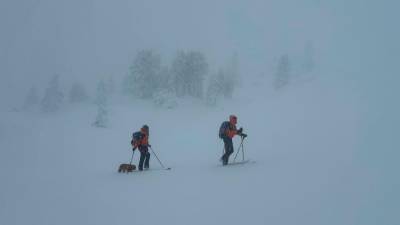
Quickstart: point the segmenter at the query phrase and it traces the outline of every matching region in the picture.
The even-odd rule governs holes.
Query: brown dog
[[[136,167],[136,166],[132,164],[120,164],[118,171],[119,173],[121,172],[126,173],[133,172],[134,169],[135,171]]]

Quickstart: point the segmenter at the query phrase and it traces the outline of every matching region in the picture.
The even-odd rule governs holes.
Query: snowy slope
[[[54,115],[1,112],[0,149],[0,173],[2,185],[0,195],[0,224],[72,224],[77,225],[100,224],[231,224],[366,224],[364,210],[368,196],[373,192],[371,186],[372,181],[355,159],[359,141],[360,117],[356,102],[339,88],[320,80],[291,86],[288,90],[277,93],[262,86],[248,86],[238,93],[234,100],[214,109],[188,104],[173,110],[164,110],[145,103],[140,103],[133,105],[113,104],[110,117],[111,128],[100,129],[89,126],[95,116],[95,107],[73,108]],[[160,170],[148,171],[126,175],[117,173],[118,164],[130,161],[130,133],[147,123],[150,127],[150,142],[164,165],[174,168],[170,171]],[[257,163],[226,167],[222,167],[218,161],[222,151],[222,143],[217,136],[219,124],[234,112],[238,117],[238,124],[243,127],[249,136],[245,143],[246,158],[255,159]],[[160,167],[153,155],[150,166],[155,169]],[[133,161],[138,162],[138,151]],[[235,147],[240,143],[235,139]]]

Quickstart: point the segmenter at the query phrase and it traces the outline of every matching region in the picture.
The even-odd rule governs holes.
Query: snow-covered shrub
[[[159,91],[155,93],[154,92],[153,99],[154,104],[160,107],[170,109],[176,108],[178,105],[176,96],[173,92],[165,90],[161,91]]]

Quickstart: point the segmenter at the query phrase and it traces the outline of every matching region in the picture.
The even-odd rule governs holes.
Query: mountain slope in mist
[[[250,86],[242,89],[233,100],[213,109],[195,105],[166,110],[143,103],[133,105],[113,104],[110,116],[110,127],[106,129],[95,128],[90,125],[95,115],[95,109],[91,107],[70,109],[55,115],[12,113],[2,113],[1,122],[3,128],[0,134],[2,187],[0,209],[0,222],[6,224],[163,224],[312,224],[366,224],[377,219],[374,214],[364,215],[371,206],[366,199],[374,199],[377,190],[372,187],[377,178],[369,175],[357,160],[357,150],[359,143],[359,108],[351,98],[320,79],[309,83],[294,85],[282,92],[275,92],[263,86]],[[121,174],[117,173],[118,164],[129,162],[131,154],[129,143],[131,133],[146,123],[150,126],[150,143],[163,163],[172,167],[171,171],[159,170]],[[217,136],[219,124],[234,112],[239,118],[238,125],[243,126],[248,136],[244,144],[246,157],[257,163],[225,167],[221,167],[219,160],[223,145]],[[161,168],[152,154],[151,169]],[[138,151],[133,161],[138,162]],[[235,148],[240,143],[235,139]]]

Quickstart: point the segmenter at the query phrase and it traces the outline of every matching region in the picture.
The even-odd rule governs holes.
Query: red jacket
[[[134,148],[137,148],[139,146],[145,146],[149,145],[149,141],[148,140],[149,138],[147,134],[143,132],[142,131],[143,137],[141,139],[133,142],[133,140],[131,143]]]
[[[144,133],[144,136],[141,140],[140,145],[142,145],[147,146],[149,143],[148,139],[148,135]]]
[[[232,138],[237,134],[237,130],[235,125],[231,123],[230,122],[228,129],[227,128],[225,132],[226,136],[229,136],[227,137]]]

